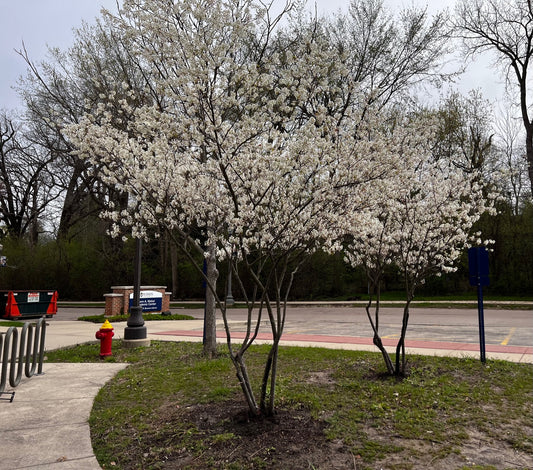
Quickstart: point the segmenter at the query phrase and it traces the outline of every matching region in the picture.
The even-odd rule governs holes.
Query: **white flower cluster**
[[[335,59],[335,54],[317,41],[299,46],[301,51],[279,50],[272,47],[273,23],[268,9],[253,0],[176,0],[125,0],[120,17],[114,19],[119,32],[128,37],[140,58],[158,96],[157,104],[132,109],[124,102],[120,111],[108,107],[104,96],[98,111],[68,128],[68,135],[82,157],[92,161],[104,182],[129,195],[128,208],[110,207],[104,215],[113,221],[112,236],[119,236],[129,230],[133,237],[146,237],[149,231],[174,230],[186,237],[201,230],[205,247],[216,245],[219,260],[234,252],[241,256],[263,250],[285,252],[340,249],[347,237],[350,241],[347,254],[351,263],[374,267],[391,262],[418,279],[430,272],[448,271],[469,240],[469,231],[486,206],[473,177],[429,159],[433,125],[398,119],[394,127],[381,112],[375,112]],[[120,122],[116,115],[130,117]]]
[[[430,126],[416,146],[410,141],[397,155],[403,160],[393,175],[390,187],[392,192],[385,190],[383,199],[369,210],[369,223],[362,229],[358,226],[352,231],[346,254],[347,261],[353,265],[363,265],[373,282],[378,282],[386,265],[394,265],[404,274],[409,292],[412,296],[417,285],[423,284],[427,276],[456,270],[455,263],[465,249],[474,244],[491,243],[480,239],[480,232],[472,234],[472,228],[483,212],[493,212],[494,197],[485,195],[479,182],[480,175],[474,172],[466,173],[449,162],[435,161],[431,155],[432,136]],[[416,135],[416,129],[406,123],[405,127],[412,136]]]

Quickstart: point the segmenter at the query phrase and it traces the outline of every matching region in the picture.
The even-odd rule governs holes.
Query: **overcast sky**
[[[25,62],[14,50],[21,48],[23,41],[32,61],[38,62],[46,58],[47,46],[56,47],[65,50],[73,43],[73,28],[79,27],[83,21],[92,22],[99,13],[101,6],[115,10],[115,0],[0,0],[0,8],[2,20],[0,31],[0,109],[14,109],[20,105],[16,94],[11,88],[20,76],[25,74]],[[468,71],[456,86],[463,93],[474,88],[479,88],[487,99],[494,100],[501,99],[502,92],[501,79],[495,71],[488,68],[488,58],[469,66]],[[453,8],[454,0],[385,0],[385,4],[395,8],[412,5],[427,6],[430,14],[442,8]],[[347,11],[348,0],[316,0],[318,13],[331,12],[341,9]]]

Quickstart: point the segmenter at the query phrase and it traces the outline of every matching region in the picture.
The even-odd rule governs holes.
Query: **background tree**
[[[493,52],[496,58],[496,62],[504,69],[508,85],[515,84],[519,97],[520,112],[526,136],[526,155],[531,188],[533,194],[533,119],[531,115],[531,103],[528,94],[531,84],[528,74],[533,54],[533,5],[531,0],[459,0],[457,5],[453,22],[457,36],[463,39],[466,55],[474,55],[487,51]]]
[[[34,145],[28,139],[29,133],[20,122],[8,116],[7,112],[3,112],[0,117],[0,224],[4,225],[8,234],[16,238],[26,237],[31,246],[37,243],[39,234],[44,230],[44,214],[50,214],[50,206],[60,195],[56,183],[53,167],[54,157],[48,149]]]
[[[477,172],[480,181],[489,191],[494,189],[500,177],[499,168],[501,164],[499,156],[493,143],[494,133],[493,125],[494,117],[490,104],[478,91],[472,90],[466,97],[457,92],[451,92],[442,99],[436,110],[428,110],[429,115],[434,115],[438,123],[438,129],[432,153],[436,160],[442,159],[467,173]]]
[[[109,282],[112,286],[120,279],[127,283],[120,259],[126,249],[120,239],[109,239],[106,235],[107,223],[97,218],[105,203],[109,199],[122,206],[127,205],[127,195],[118,192],[104,184],[86,163],[72,153],[73,147],[63,133],[64,126],[78,121],[83,114],[95,108],[103,95],[116,103],[127,98],[132,106],[147,102],[157,102],[160,98],[148,78],[138,57],[132,56],[125,37],[117,30],[107,16],[103,15],[93,25],[85,24],[74,32],[74,45],[67,50],[50,49],[47,60],[38,64],[33,62],[23,47],[20,52],[28,66],[28,75],[20,81],[18,89],[26,105],[25,119],[27,123],[26,137],[34,147],[45,149],[53,158],[50,165],[54,178],[55,191],[59,194],[54,214],[48,218],[55,234],[60,248],[65,244],[64,249],[59,251],[58,261],[68,266],[71,250],[67,245],[87,242],[94,258],[100,257],[111,265]],[[172,285],[172,291],[178,293],[178,268],[179,258],[173,245],[168,243],[168,237],[157,241],[162,256],[160,269],[165,269],[168,263],[171,280],[164,282]],[[93,252],[95,248],[85,235],[89,232],[97,232],[102,241],[100,248]],[[77,291],[69,286],[67,295]],[[59,278],[58,285],[66,284]],[[115,105],[114,115],[119,111]]]
[[[86,24],[76,31],[74,45],[66,51],[50,48],[48,61],[37,64],[32,61],[23,47],[19,53],[27,63],[28,75],[20,81],[18,90],[26,106],[26,116],[33,143],[46,149],[54,158],[55,165],[56,185],[62,193],[62,204],[57,231],[58,238],[72,237],[76,233],[76,225],[85,218],[95,216],[104,206],[105,201],[109,198],[122,205],[127,204],[127,195],[117,193],[111,188],[105,186],[83,160],[78,159],[73,153],[74,148],[62,132],[66,125],[78,122],[83,115],[96,107],[102,96],[114,101],[116,109],[120,100],[129,99],[132,106],[153,100],[139,64],[130,54],[124,37],[120,37],[104,16],[92,26]],[[122,84],[127,84],[128,90],[136,90],[135,94],[127,93]]]
[[[523,128],[517,119],[513,117],[508,109],[501,113],[495,123],[495,147],[498,154],[499,163],[499,173],[498,184],[502,193],[509,202],[512,208],[514,215],[519,215],[524,208],[528,200],[531,201],[531,194],[528,183],[527,160],[525,157],[525,150],[521,142],[523,135]]]
[[[344,58],[347,67],[350,71],[350,78],[368,92],[370,103],[377,102],[381,108],[394,101],[409,101],[414,86],[431,83],[439,84],[455,75],[443,71],[447,55],[450,51],[446,13],[441,12],[429,19],[426,9],[413,7],[402,9],[395,17],[382,0],[351,0],[347,15],[339,14],[326,22],[327,34],[332,45],[340,56]]]

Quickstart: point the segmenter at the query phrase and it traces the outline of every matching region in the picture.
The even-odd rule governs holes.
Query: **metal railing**
[[[11,327],[5,332],[0,334],[0,360],[1,364],[0,381],[0,395],[10,395],[10,398],[1,398],[5,400],[13,401],[15,395],[15,391],[9,392],[5,392],[9,367],[9,383],[12,388],[17,387],[21,381],[23,370],[28,378],[34,375],[37,368],[37,375],[42,374],[45,342],[46,326],[45,318],[44,317],[35,322],[28,322],[24,324],[20,333],[16,327]]]

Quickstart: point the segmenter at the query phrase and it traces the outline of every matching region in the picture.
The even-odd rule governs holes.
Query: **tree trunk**
[[[260,402],[260,409],[263,415],[268,417],[274,415],[275,409],[275,394],[276,386],[277,364],[279,348],[279,339],[275,338],[267,360],[263,374]]]
[[[381,338],[379,334],[379,318],[380,296],[380,288],[376,289],[377,293],[375,312],[375,316],[373,320],[370,310],[372,301],[371,297],[365,309],[370,323],[373,331],[373,342],[375,346],[379,349],[382,354],[387,370],[390,375],[394,375],[394,367],[390,356],[384,346]]]
[[[231,358],[236,369],[236,374],[248,405],[249,413],[250,417],[257,417],[261,415],[260,409],[257,405],[252,388],[250,379],[241,353],[235,355],[231,354]]]
[[[216,264],[215,246],[210,246],[208,252],[208,256],[206,260],[206,271],[207,283],[212,287],[206,289],[204,323],[204,345],[203,350],[205,355],[211,358],[215,356],[217,351],[216,334],[216,302],[214,290],[216,290],[216,285],[218,277],[218,272]]]
[[[531,194],[533,198],[533,124],[528,125],[530,126],[526,126],[526,153],[528,168],[528,172],[530,180],[531,188]]]
[[[403,314],[401,335],[396,348],[395,369],[395,376],[404,376],[406,372],[405,340],[408,325],[409,317],[409,309],[412,298],[411,294],[407,300],[404,310]]]
[[[39,222],[37,208],[39,204],[38,199],[38,185],[36,180],[33,185],[32,196],[32,208],[30,216],[29,229],[29,236],[30,244],[33,246],[37,245],[39,234]]]

